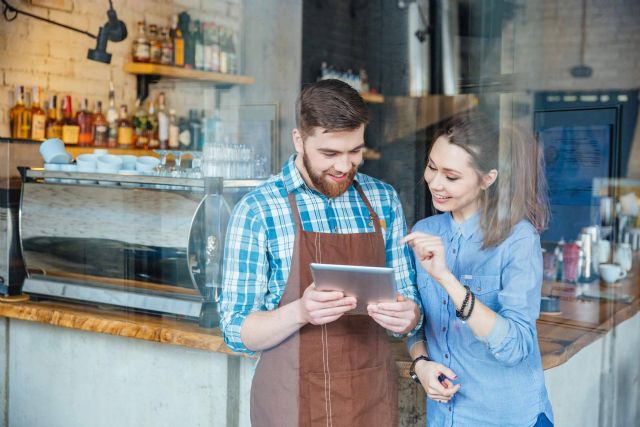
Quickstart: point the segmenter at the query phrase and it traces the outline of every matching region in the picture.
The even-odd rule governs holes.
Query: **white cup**
[[[39,151],[43,158],[45,163],[55,163],[59,164],[70,163],[72,160],[72,156],[65,151],[64,142],[57,138],[52,138],[47,140],[46,140],[40,144]]]
[[[625,277],[626,277],[626,271],[623,270],[622,267],[616,264],[599,264],[599,273],[602,279],[609,285],[613,285],[617,281]]]
[[[77,170],[77,165],[75,164],[61,164],[60,166],[60,170],[64,172],[76,172]],[[64,178],[60,180],[60,182],[65,183],[74,183],[77,181],[74,179]]]
[[[120,157],[123,161],[123,163],[121,169],[124,170],[131,171],[136,170],[136,165],[138,157],[134,155],[120,155]]]
[[[155,170],[156,166],[160,164],[160,160],[158,158],[151,156],[142,156],[137,159],[136,166],[136,171],[147,173],[151,173]]]
[[[97,171],[103,173],[117,173],[122,168],[123,160],[119,156],[106,154],[98,157],[97,160]]]

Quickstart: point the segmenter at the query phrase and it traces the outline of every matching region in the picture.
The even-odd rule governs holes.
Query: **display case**
[[[197,320],[204,326],[216,326],[218,319],[216,303],[220,287],[223,246],[226,228],[232,206],[239,197],[261,182],[257,180],[224,180],[220,178],[195,179],[155,176],[46,171],[38,168],[23,168],[21,172],[23,180],[20,204],[20,241],[27,277],[24,282],[23,291],[37,298],[57,298],[109,305],[177,316]]]

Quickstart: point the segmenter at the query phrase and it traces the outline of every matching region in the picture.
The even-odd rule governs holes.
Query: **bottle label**
[[[169,131],[169,136],[168,143],[169,147],[173,149],[179,147],[179,127],[177,126],[170,126]]]
[[[97,146],[106,146],[108,142],[109,130],[107,126],[103,125],[96,125],[94,135],[94,145]]]
[[[158,132],[159,140],[163,141],[167,141],[169,138],[169,122],[168,118],[166,114],[158,114]]]
[[[79,137],[79,126],[75,125],[63,125],[62,130],[62,138],[65,144],[77,145]]]
[[[128,147],[132,145],[133,141],[133,128],[129,127],[121,127],[119,128],[118,129],[118,143],[119,145]]]
[[[46,117],[43,115],[37,114],[32,116],[32,120],[31,139],[36,140],[45,140],[45,131]]]
[[[149,61],[150,57],[150,47],[148,43],[138,42],[135,47],[134,56],[135,60],[138,61]]]
[[[179,133],[179,141],[180,145],[187,147],[189,147],[191,143],[191,133],[188,129]]]
[[[180,39],[176,39],[175,44],[174,51],[175,57],[174,62],[176,66],[184,66],[184,41]]]

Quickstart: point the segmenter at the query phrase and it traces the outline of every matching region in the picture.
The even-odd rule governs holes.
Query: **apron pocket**
[[[307,375],[308,392],[310,408],[310,426],[327,426],[327,419],[330,415],[333,427],[344,426],[391,426],[393,423],[392,419],[397,403],[392,397],[396,394],[392,392],[391,387],[396,387],[386,366],[378,366],[346,372],[338,372],[327,376],[323,373],[311,373]]]

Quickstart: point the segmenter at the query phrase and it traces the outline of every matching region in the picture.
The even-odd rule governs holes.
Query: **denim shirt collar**
[[[465,240],[470,240],[476,242],[481,242],[483,238],[483,234],[480,228],[480,211],[478,211],[462,223],[458,224],[453,218],[452,214],[449,212],[450,234],[451,241],[456,235],[462,235]]]
[[[282,170],[282,179],[284,183],[287,193],[290,193],[299,188],[306,189],[310,191],[316,191],[310,188],[309,188],[296,166],[295,161],[297,154],[293,154],[287,161]],[[354,178],[354,181],[358,181],[359,174],[358,172]]]

